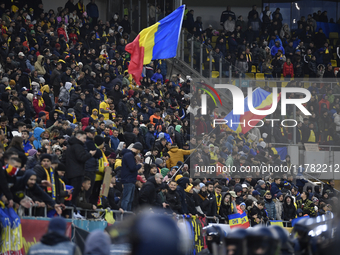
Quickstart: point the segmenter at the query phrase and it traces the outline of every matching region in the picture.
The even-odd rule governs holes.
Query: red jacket
[[[36,96],[33,101],[33,106],[36,113],[36,117],[38,117],[38,115],[41,111],[45,111],[46,104],[44,103],[46,102],[44,102],[42,107],[39,107],[38,100]]]
[[[285,78],[288,74],[289,75],[292,77],[294,77],[294,70],[292,62],[289,66],[286,62],[285,62],[283,66],[283,75]]]
[[[74,33],[70,33],[69,35],[69,39],[74,43],[72,44],[76,44],[78,40],[77,34]]]
[[[61,27],[57,29],[58,36],[59,38],[60,34],[64,35],[65,40],[67,43],[68,39],[66,32],[63,28],[64,27]]]

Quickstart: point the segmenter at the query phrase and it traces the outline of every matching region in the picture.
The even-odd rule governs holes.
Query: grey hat
[[[260,186],[266,183],[264,182],[266,181],[261,180],[259,180],[258,183]]]
[[[73,108],[69,108],[68,111],[68,113],[71,113],[75,111]]]
[[[160,134],[159,132],[159,137],[160,139],[165,137],[164,133],[162,131]]]
[[[140,151],[144,150],[143,149],[143,145],[139,142],[136,142],[133,146],[132,148],[136,149]]]
[[[2,79],[2,83],[7,82],[10,80],[6,77],[3,77]]]
[[[162,164],[163,162],[164,161],[160,158],[158,158],[155,160],[155,164],[158,165]]]

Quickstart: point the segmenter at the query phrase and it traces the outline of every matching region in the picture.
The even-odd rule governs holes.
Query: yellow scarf
[[[91,117],[93,120],[97,120],[98,119],[98,115],[93,115],[92,113]]]
[[[215,193],[216,200],[217,206],[217,213],[219,214],[221,203],[222,199],[222,195],[220,194],[221,195],[217,195],[216,191]]]
[[[38,100],[38,105],[39,107],[43,107],[44,101],[42,97]]]
[[[95,181],[102,181],[104,177],[105,169],[108,165],[109,167],[109,163],[103,151],[104,150],[101,150],[102,154],[102,156],[98,161],[98,172],[96,172],[96,176]],[[96,147],[98,148],[97,145]]]

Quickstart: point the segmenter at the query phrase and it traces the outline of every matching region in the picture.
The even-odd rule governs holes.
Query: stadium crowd
[[[194,47],[194,52],[196,63],[195,68],[199,69],[199,64],[200,44],[203,44],[205,49],[203,58],[203,62],[208,63],[208,51],[214,51],[214,70],[219,72],[219,58],[224,59],[223,64],[223,77],[229,77],[229,66],[231,65],[234,73],[239,76],[245,77],[245,73],[263,73],[265,78],[298,78],[311,77],[338,78],[340,74],[334,72],[331,60],[335,60],[338,67],[340,58],[339,51],[340,41],[336,38],[329,39],[321,28],[317,30],[317,22],[328,22],[334,23],[334,19],[328,20],[327,11],[310,14],[307,17],[303,16],[297,21],[297,29],[291,30],[288,24],[283,22],[283,18],[279,7],[272,13],[267,5],[260,14],[256,5],[254,5],[246,18],[241,15],[237,16],[232,10],[230,6],[221,14],[220,21],[222,28],[213,28],[210,24],[208,28],[203,29],[203,24],[202,17],[197,16],[194,20],[194,10],[187,10],[186,17],[184,24],[190,34],[194,36],[195,40]],[[334,89],[334,94],[339,94],[340,90],[339,84]],[[208,69],[206,65],[204,69]]]
[[[22,205],[25,209],[34,205],[33,215],[42,216],[47,205],[49,215],[61,214],[65,217],[70,217],[69,211],[64,209],[66,205],[93,211],[99,208],[136,212],[141,208],[162,208],[166,213],[218,217],[227,221],[230,214],[247,211],[252,226],[275,219],[289,221],[303,215],[315,216],[329,213],[338,207],[337,193],[332,180],[321,191],[319,186],[303,188],[307,182],[301,174],[278,177],[270,175],[265,177],[243,176],[191,179],[190,174],[194,166],[192,159],[200,165],[221,165],[237,167],[262,164],[291,165],[289,156],[282,162],[271,146],[272,137],[278,142],[288,142],[286,130],[281,126],[274,127],[273,135],[268,123],[260,130],[255,128],[245,135],[212,127],[210,117],[201,116],[196,107],[200,94],[190,95],[191,78],[182,79],[181,74],[168,76],[166,60],[153,61],[145,67],[141,86],[137,85],[127,70],[130,56],[124,49],[129,40],[131,25],[127,16],[121,18],[117,15],[107,22],[98,19],[98,8],[93,0],[85,7],[81,0],[75,4],[71,0],[62,8],[46,12],[41,2],[18,3],[8,6],[4,3],[0,4],[1,28],[2,35],[0,52],[2,68],[0,88],[1,99],[0,104],[0,152],[2,168],[0,179],[0,187],[3,204],[10,207]],[[309,108],[313,107],[316,120],[320,113],[324,115],[335,110],[334,117],[336,131],[340,131],[339,98],[335,99],[330,88],[326,86],[318,88],[316,84],[309,88],[317,94],[319,89],[326,94],[319,103],[316,94],[312,99]],[[318,133],[313,131],[313,120],[301,117],[301,130],[308,127],[309,135],[305,141],[304,131],[300,133],[301,142],[313,142],[313,135],[321,133],[322,139],[329,141],[329,135],[323,136],[323,131],[332,129],[323,120]],[[112,175],[108,197],[100,195],[106,167],[111,167]],[[211,116],[219,116],[217,111],[209,109]],[[185,26],[190,20],[188,12]],[[328,47],[323,40],[321,47]],[[97,217],[92,213],[89,218]]]

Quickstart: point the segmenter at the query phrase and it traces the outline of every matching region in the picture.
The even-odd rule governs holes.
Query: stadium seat
[[[212,36],[212,40],[211,41],[212,43],[216,43],[216,41],[218,37],[219,36]]]
[[[254,79],[254,73],[245,73],[246,78],[250,79]]]
[[[212,78],[218,78],[219,76],[219,71],[212,71]]]
[[[256,74],[256,79],[260,80],[264,80],[265,78],[264,73],[256,73],[255,76]]]
[[[251,71],[252,73],[256,73],[257,72],[256,67],[257,66],[252,65],[252,70]]]
[[[329,35],[329,39],[338,39],[339,37],[339,36],[338,32],[330,32]]]
[[[331,63],[332,67],[337,67],[337,61],[335,60],[331,60]]]

